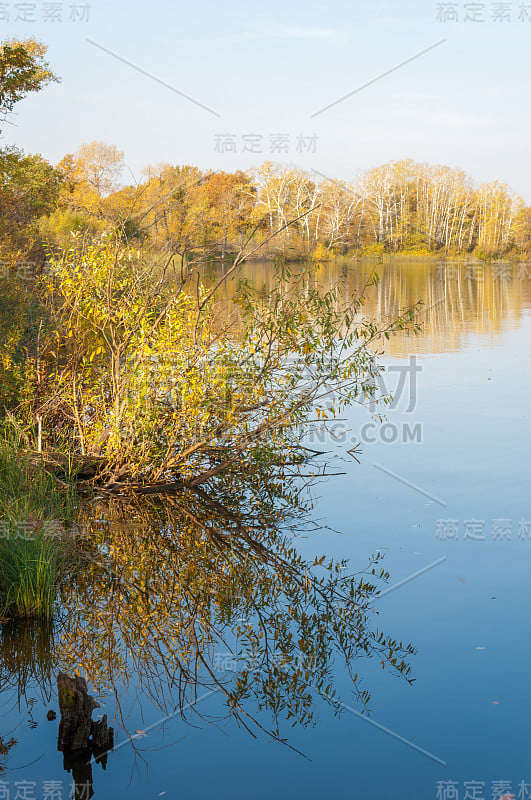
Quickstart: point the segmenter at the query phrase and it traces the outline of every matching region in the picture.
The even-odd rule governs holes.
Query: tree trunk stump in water
[[[92,720],[92,710],[100,707],[99,703],[89,695],[85,679],[79,676],[71,677],[64,673],[60,673],[57,678],[58,696],[61,717],[58,736],[58,750],[63,752],[65,769],[72,772],[75,786],[74,797],[87,799],[93,796],[91,758],[94,754],[97,763],[106,768],[108,752],[113,749],[114,741],[113,727],[108,727],[106,714],[100,722]]]
[[[71,677],[64,673],[60,673],[57,678],[58,695],[61,717],[59,728],[58,745],[58,750],[76,750],[88,748],[93,725],[92,716],[93,709],[100,707],[96,700],[89,695],[85,679],[79,676]]]

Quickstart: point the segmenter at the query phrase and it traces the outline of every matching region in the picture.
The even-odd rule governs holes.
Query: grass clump
[[[43,533],[38,533],[28,540],[20,539],[16,530],[7,532],[0,542],[0,608],[3,617],[31,617],[38,616],[48,618],[52,615],[56,593],[62,571],[61,545]]]
[[[30,617],[52,618],[57,590],[68,568],[70,546],[66,534],[67,526],[72,522],[75,509],[75,494],[73,486],[63,488],[47,473],[29,464],[16,441],[8,437],[0,441],[0,615],[5,618]]]

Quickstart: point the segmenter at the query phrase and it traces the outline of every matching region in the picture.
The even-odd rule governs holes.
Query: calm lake
[[[341,797],[380,800],[531,798],[531,469],[531,265],[462,265],[405,260],[375,265],[381,281],[369,291],[365,313],[377,320],[422,300],[422,332],[415,336],[398,334],[385,345],[382,390],[394,393],[394,403],[382,408],[353,407],[325,430],[317,426],[306,440],[308,447],[327,454],[328,472],[339,474],[312,485],[310,524],[283,528],[298,553],[311,565],[315,556],[347,562],[349,571],[363,570],[376,552],[389,576],[359,622],[416,649],[403,657],[412,668],[408,678],[393,674],[381,653],[368,651],[353,665],[367,699],[367,715],[338,656],[332,653],[324,671],[336,685],[339,705],[334,709],[317,695],[312,719],[305,716],[306,705],[297,706],[297,686],[265,685],[260,672],[246,674],[251,685],[243,707],[263,728],[228,713],[226,698],[212,674],[231,684],[239,675],[238,647],[255,653],[262,646],[242,632],[268,608],[270,627],[283,631],[297,597],[288,569],[252,594],[253,582],[243,568],[231,576],[230,590],[240,599],[218,612],[216,592],[229,571],[248,557],[241,551],[220,566],[198,540],[196,558],[190,557],[192,523],[207,528],[211,522],[176,503],[132,513],[96,500],[85,512],[85,524],[94,534],[94,567],[81,585],[65,593],[54,629],[3,624],[0,651],[2,741],[17,740],[0,760],[0,799],[59,800],[73,796],[71,767],[57,750],[59,711],[55,687],[56,675],[78,663],[100,705],[93,717],[106,713],[114,729],[115,749],[85,771],[74,765],[77,798],[220,798],[234,800]],[[288,718],[281,699],[277,709],[279,742],[266,733],[276,726],[272,707],[261,709],[261,692],[277,691],[280,698],[288,694],[297,710]],[[118,601],[112,587],[124,578],[101,567],[101,560],[114,556],[135,566]],[[199,586],[213,598],[211,607],[181,607],[181,587]],[[342,263],[316,267],[316,281],[331,287],[347,268]],[[349,286],[354,292],[374,265],[365,261],[349,267]],[[248,276],[267,287],[273,268],[265,263],[246,266]],[[194,636],[192,651],[175,635],[173,608],[181,626]],[[156,612],[141,606],[138,583],[155,598]],[[184,680],[178,664],[188,663],[193,649],[196,665]],[[179,578],[165,584],[164,570],[180,565]],[[57,720],[47,720],[49,709],[57,711]],[[219,645],[219,626],[224,628],[224,645]]]

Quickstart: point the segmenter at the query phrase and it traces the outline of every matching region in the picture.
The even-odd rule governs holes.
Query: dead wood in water
[[[107,465],[106,459],[100,456],[80,455],[69,456],[57,451],[49,451],[39,452],[35,450],[28,450],[23,452],[27,462],[31,467],[43,469],[56,477],[65,477],[71,475],[75,475],[78,480],[93,480],[104,470]]]
[[[64,673],[60,673],[57,678],[58,697],[61,716],[58,738],[58,749],[62,751],[89,750],[95,743],[100,751],[105,738],[108,744],[109,736],[112,740],[112,728],[108,729],[105,716],[101,722],[92,721],[92,713],[94,709],[100,707],[98,702],[89,694],[85,679],[79,676],[71,677]]]
[[[95,757],[96,762],[106,769],[107,755],[114,747],[114,735],[113,728],[108,726],[106,714],[100,721],[91,720],[93,710],[100,707],[98,702],[89,695],[85,679],[79,676],[72,677],[64,673],[60,673],[57,678],[58,697],[61,716],[59,728],[57,748],[63,753],[65,770],[72,773],[75,787],[74,797],[79,799],[93,796],[92,768],[91,757]]]

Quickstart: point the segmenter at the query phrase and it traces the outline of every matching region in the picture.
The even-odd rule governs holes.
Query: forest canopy
[[[321,260],[344,254],[400,253],[473,255],[484,258],[521,254],[529,249],[530,213],[522,199],[501,181],[478,185],[461,169],[406,160],[375,167],[349,182],[319,178],[294,166],[265,163],[250,173],[201,170],[191,165],[161,164],[146,168],[143,180],[136,184],[123,183],[124,155],[116,146],[94,141],[63,157],[55,167],[36,155],[5,149],[1,152],[0,198],[5,222],[0,241],[1,249],[20,247],[27,254],[55,252],[70,244],[72,234],[79,233],[86,242],[94,243],[106,230],[120,231],[124,238],[139,240],[162,253],[199,254],[215,257],[237,252],[252,229],[258,242],[277,234],[261,255],[270,256],[282,253],[291,259],[311,256]],[[25,243],[15,229],[22,213],[25,219]]]

